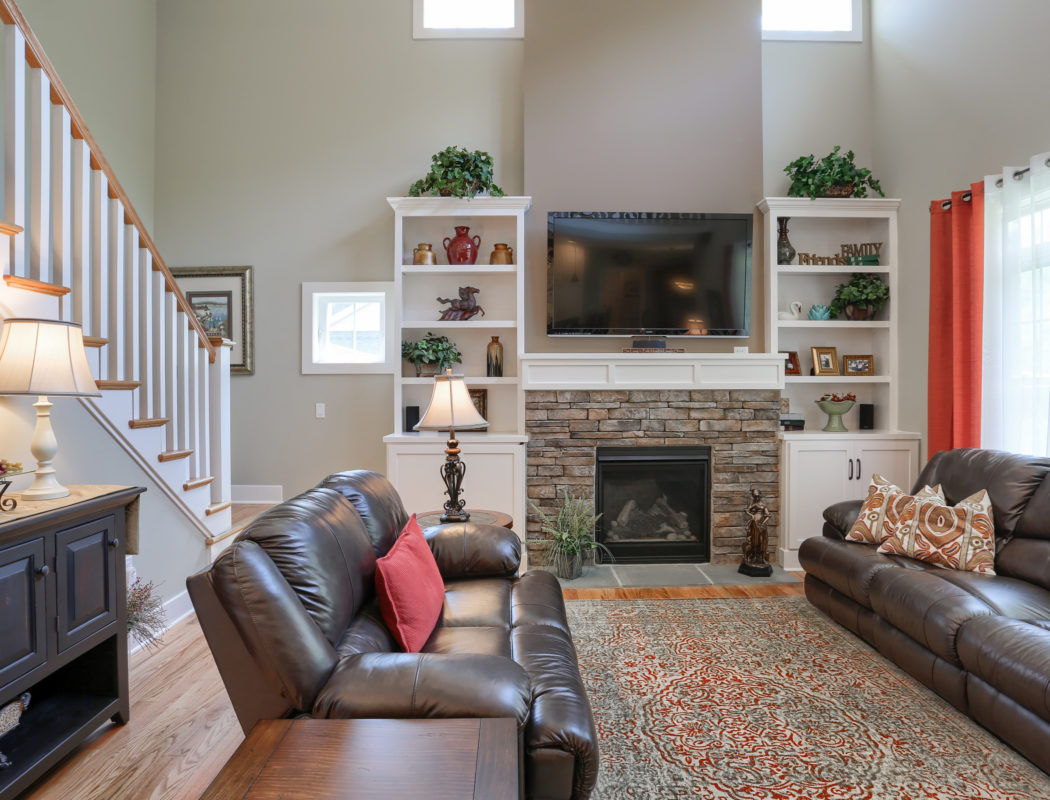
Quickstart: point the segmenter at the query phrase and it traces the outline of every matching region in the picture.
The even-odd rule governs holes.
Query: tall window
[[[861,41],[863,32],[862,0],[762,0],[762,35],[765,40],[835,41]]]
[[[522,38],[524,34],[524,0],[414,0],[414,38]]]
[[[396,361],[391,342],[392,328],[387,318],[392,285],[388,283],[378,284],[325,284],[303,283],[303,322],[302,373],[391,372]]]

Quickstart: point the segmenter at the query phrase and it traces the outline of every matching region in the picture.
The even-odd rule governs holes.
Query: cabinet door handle
[[[857,461],[856,476],[856,480],[860,481],[862,476],[861,469],[861,461],[858,457]]]
[[[849,467],[848,479],[853,481],[854,476],[853,459],[848,459]]]
[[[108,545],[111,550],[117,548],[119,544],[119,540],[115,538],[108,541]]]
[[[50,572],[49,566],[45,564],[37,569],[37,574],[41,576],[47,576]]]

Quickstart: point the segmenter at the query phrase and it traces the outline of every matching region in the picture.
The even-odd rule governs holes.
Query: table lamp
[[[455,437],[455,429],[476,429],[488,427],[489,423],[479,414],[471,399],[462,377],[452,375],[452,369],[447,369],[444,375],[436,375],[433,393],[429,405],[421,420],[414,427],[418,430],[449,430],[449,437],[445,451],[446,459],[439,470],[449,499],[443,505],[445,511],[439,520],[443,523],[468,521],[471,515],[464,510],[465,500],[460,498],[465,465],[459,458],[459,443]]]
[[[32,487],[20,493],[24,500],[46,500],[69,496],[70,490],[58,482],[52,464],[58,448],[50,417],[51,404],[47,396],[101,396],[87,361],[80,324],[53,320],[21,318],[4,319],[0,340],[0,395],[36,395],[37,422],[30,449],[38,462]]]

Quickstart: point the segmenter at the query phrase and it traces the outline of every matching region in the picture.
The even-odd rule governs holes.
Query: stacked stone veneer
[[[738,563],[742,553],[751,487],[759,489],[772,516],[769,525],[769,557],[772,562],[778,545],[777,527],[779,506],[779,464],[778,423],[781,393],[775,390],[574,390],[570,391],[526,391],[525,412],[528,441],[527,476],[529,554],[533,564],[546,564],[546,546],[538,515],[530,510],[533,503],[549,515],[556,513],[555,502],[564,490],[575,496],[594,498],[596,448],[616,446],[710,446],[712,451],[712,486],[711,563]]]

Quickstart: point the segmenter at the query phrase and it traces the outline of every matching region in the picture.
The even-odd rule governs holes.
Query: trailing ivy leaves
[[[489,191],[492,196],[504,196],[503,190],[493,183],[493,160],[491,155],[483,151],[469,151],[465,149],[450,146],[432,156],[432,166],[430,171],[424,178],[413,183],[409,190],[409,195],[415,197],[424,195],[447,196],[462,198],[471,198],[484,191]]]
[[[831,315],[836,318],[843,313],[848,305],[852,305],[861,307],[872,306],[875,311],[881,310],[885,305],[889,297],[889,288],[885,282],[875,275],[863,273],[854,273],[847,283],[841,284],[837,287],[836,294],[830,306]]]
[[[402,341],[402,358],[414,364],[435,364],[439,371],[443,371],[462,361],[462,356],[457,345],[446,336],[438,336],[428,331],[425,337],[415,342]]]
[[[851,149],[844,155],[839,155],[841,147],[836,145],[828,155],[817,161],[814,155],[801,156],[783,169],[792,182],[787,195],[793,197],[809,196],[812,200],[822,196],[828,196],[832,187],[852,187],[852,192],[848,196],[861,198],[866,197],[868,188],[880,196],[885,196],[880,184],[872,175],[870,169],[857,167],[854,162],[854,153]]]

